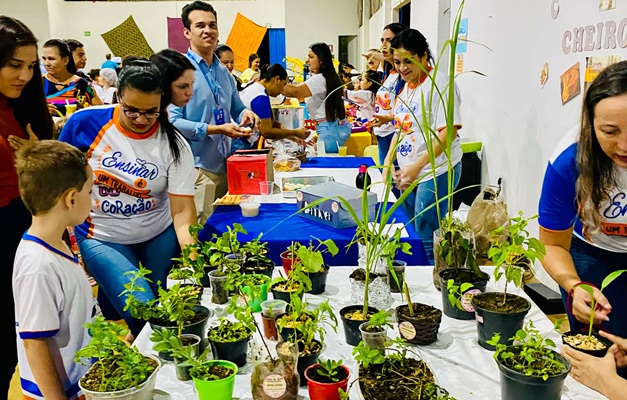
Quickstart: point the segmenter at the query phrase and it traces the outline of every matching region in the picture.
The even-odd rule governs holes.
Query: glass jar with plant
[[[570,362],[555,350],[555,343],[547,335],[541,335],[530,319],[522,329],[518,331],[511,339],[514,344],[509,346],[502,343],[499,332],[494,335],[489,344],[495,347],[494,357],[500,370],[501,393],[502,399],[515,400],[527,400],[533,398],[551,400],[560,400],[564,381],[571,368]],[[555,324],[553,331],[558,331],[562,321],[558,320]]]
[[[279,342],[276,346],[276,350],[277,358],[269,356],[266,360],[255,365],[251,378],[251,387],[253,399],[258,400],[297,400],[299,389],[299,377],[296,366],[298,358],[298,348],[296,344],[291,342]]]
[[[523,327],[524,319],[530,308],[531,304],[526,298],[506,292],[510,283],[522,289],[524,268],[519,265],[517,261],[522,258],[528,260],[530,269],[535,261],[540,261],[546,252],[543,244],[537,239],[531,236],[527,230],[527,226],[530,220],[537,219],[537,215],[530,218],[525,218],[524,213],[520,210],[517,216],[509,219],[509,224],[494,231],[494,236],[499,236],[506,229],[508,238],[503,241],[495,241],[488,250],[488,255],[494,264],[494,277],[497,282],[504,278],[505,282],[503,292],[492,292],[477,294],[471,300],[477,316],[478,339],[481,346],[490,350],[495,350],[487,341],[491,339],[496,332],[501,333],[502,340],[507,340]]]
[[[101,399],[115,397],[131,396],[135,399],[142,400],[152,399],[155,385],[157,372],[162,363],[156,357],[143,355],[134,347],[130,347],[119,338],[124,336],[129,332],[126,328],[114,322],[105,321],[103,317],[96,317],[93,321],[85,325],[90,331],[91,339],[89,344],[77,351],[75,359],[76,363],[92,363],[91,367],[79,381],[79,385],[84,394],[93,399]]]
[[[305,377],[308,382],[308,389],[310,400],[340,400],[340,390],[346,392],[350,375],[350,370],[343,364],[342,360],[333,360],[329,359],[310,366],[305,370]]]

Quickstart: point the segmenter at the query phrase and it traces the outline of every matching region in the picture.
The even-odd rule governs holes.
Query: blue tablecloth
[[[371,157],[341,157],[313,157],[307,160],[307,162],[301,164],[301,169],[308,168],[353,168],[357,171],[360,165],[365,164],[369,167],[376,165]]]
[[[259,215],[255,217],[243,217],[239,206],[218,206],[199,233],[199,239],[203,241],[211,240],[213,233],[220,234],[226,231],[226,225],[231,226],[235,223],[240,223],[249,233],[240,237],[240,242],[251,240],[263,232],[262,241],[268,242],[269,256],[277,265],[281,265],[280,253],[286,250],[293,240],[307,245],[311,239],[316,243],[315,238],[326,239],[333,239],[340,251],[334,258],[325,253],[325,262],[332,266],[350,266],[357,265],[357,245],[346,248],[354,236],[356,228],[335,229],[321,223],[307,219],[299,215],[294,215],[297,211],[297,204],[273,203],[261,204]],[[410,237],[401,239],[411,244],[412,256],[399,252],[398,259],[405,261],[410,265],[429,265],[424,248],[413,226],[405,227]],[[409,219],[399,207],[393,215],[397,223],[406,223]]]

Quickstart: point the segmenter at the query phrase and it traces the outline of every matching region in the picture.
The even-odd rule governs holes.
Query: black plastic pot
[[[326,270],[315,273],[309,273],[309,277],[311,281],[312,289],[306,293],[315,294],[320,294],[325,292],[326,288],[326,284],[329,271],[329,267],[325,267]]]
[[[288,342],[286,341],[297,342],[302,337],[302,333],[294,328],[283,327],[285,328],[281,329],[278,322],[278,320],[283,316],[287,313],[283,313],[276,316],[275,320],[276,328],[283,342]]]
[[[502,298],[503,293],[495,292],[481,293],[473,297],[472,302],[475,309],[479,344],[485,349],[493,351],[496,348],[486,342],[492,339],[494,333],[500,333],[500,338],[499,343],[509,345],[514,344],[512,339],[518,330],[522,329],[524,324],[524,320],[531,306],[529,301],[519,296],[512,294],[507,294],[507,302],[516,302],[524,305],[524,309],[518,312],[504,312],[488,310],[480,305],[480,300],[494,296]]]
[[[361,333],[359,327],[362,323],[367,321],[362,321],[347,319],[343,316],[347,313],[363,309],[363,305],[352,305],[343,308],[340,310],[340,314],[343,324],[344,331],[345,335],[345,339],[348,344],[352,346],[357,346],[361,340]],[[368,306],[368,312],[373,314],[379,311],[378,309]]]
[[[439,273],[440,285],[441,286],[442,310],[446,316],[456,319],[463,320],[470,320],[475,319],[475,310],[471,302],[472,296],[479,294],[484,292],[489,278],[487,274],[482,279],[475,276],[470,269],[463,268],[458,270],[450,269],[445,269]],[[473,283],[473,287],[462,293],[462,301],[463,309],[459,309],[451,304],[448,298],[447,283],[449,279],[454,279],[456,284],[467,283]]]
[[[257,264],[256,261],[245,261],[242,267],[242,274],[262,274],[272,278],[273,273],[276,265],[272,261],[268,262],[260,262],[260,268],[257,268]]]
[[[283,300],[290,304],[291,300],[290,298],[291,292],[287,292],[275,290],[273,286],[269,288],[273,295],[273,298],[276,299]],[[304,293],[302,291],[298,294],[302,301]]]
[[[307,380],[305,376],[305,370],[310,366],[317,363],[319,355],[321,350],[314,354],[306,356],[302,356],[300,353],[302,350],[302,345],[303,344],[299,343],[299,357],[298,355],[297,369],[300,379],[300,386],[307,386]],[[317,340],[313,340],[317,343],[320,344]]]
[[[395,280],[388,268],[387,273],[387,279],[392,293],[401,293],[404,283],[404,278],[405,268],[407,264],[405,261],[397,260],[393,260],[393,268],[397,279]]]
[[[575,347],[569,343],[564,340],[564,338],[570,336],[574,336],[578,334],[587,335],[589,332],[582,332],[570,331],[562,334],[562,340],[563,344],[568,346],[578,351],[597,357],[601,358],[605,356],[608,350],[613,344],[610,340],[594,332],[592,334],[597,340],[601,342],[605,345],[605,349],[595,350],[590,350],[582,349]]]
[[[193,324],[186,325],[183,327],[182,334],[193,334],[201,337],[199,353],[200,352],[204,351],[205,345],[204,345],[206,337],[206,327],[209,319],[214,313],[206,307],[197,304],[193,309],[195,313],[203,313],[207,317]],[[149,322],[150,326],[153,330],[159,330],[163,328],[178,334],[178,326],[162,326],[152,322]],[[173,357],[167,354],[159,353],[159,357],[167,361],[172,361]]]
[[[549,377],[546,381],[541,377],[530,377],[510,369],[502,363],[501,358],[497,359],[497,364],[500,371],[501,398],[509,400],[527,400],[531,399],[554,400],[560,400],[565,378],[568,374],[571,368],[571,364],[559,353],[553,351],[554,357],[567,367],[558,375]],[[511,346],[506,350],[514,352],[519,351],[518,346]]]
[[[250,336],[235,342],[229,342],[225,343],[209,340],[213,353],[214,359],[230,361],[234,363],[239,367],[243,367],[247,361],[248,343],[250,339]]]

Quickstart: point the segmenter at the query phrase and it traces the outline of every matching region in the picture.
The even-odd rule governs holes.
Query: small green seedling
[[[321,376],[329,379],[333,382],[338,382],[339,380],[337,376],[341,370],[342,360],[334,361],[336,360],[328,360],[324,362],[320,361],[319,364],[319,368],[316,369],[317,374]]]
[[[580,287],[590,294],[591,301],[590,306],[591,310],[589,319],[588,338],[592,336],[594,321],[595,311],[597,306],[597,302],[594,297],[594,293],[592,285],[587,284],[582,284],[578,286]],[[604,289],[608,286],[624,272],[626,272],[627,270],[619,270],[611,273],[606,276],[602,282],[601,287],[599,290],[602,293]]]
[[[464,293],[473,288],[473,284],[465,282],[461,284],[456,284],[452,278],[447,281],[448,300],[453,307],[463,311],[465,311],[461,300]]]

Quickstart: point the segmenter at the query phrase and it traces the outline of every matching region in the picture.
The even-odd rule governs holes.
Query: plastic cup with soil
[[[562,334],[562,339],[563,343],[574,349],[596,357],[604,357],[608,349],[614,344],[608,339],[599,335],[598,333],[593,332],[589,337],[587,333],[570,331]]]
[[[253,312],[258,312],[262,311],[261,304],[262,302],[267,300],[268,286],[270,279],[267,275],[259,274],[250,274],[246,276],[252,277],[250,282],[253,286],[247,286],[241,287],[241,291],[246,297],[249,306]]]
[[[305,377],[308,382],[308,392],[311,400],[340,400],[339,393],[339,389],[341,389],[345,392],[347,391],[348,383],[350,376],[350,370],[345,366],[341,364],[340,369],[335,376],[335,380],[322,375],[317,372],[320,367],[320,364],[315,364],[308,367],[305,371]]]
[[[175,371],[177,379],[184,381],[188,381],[192,379],[189,373],[189,369],[191,368],[191,364],[190,364],[184,360],[174,357],[175,367]],[[181,342],[184,347],[190,347],[194,348],[194,353],[199,354],[201,353],[200,349],[201,339],[198,335],[190,334],[181,334]]]
[[[393,271],[396,276],[396,280],[389,269],[387,271],[387,279],[390,286],[391,293],[400,293],[402,288],[404,284],[404,278],[405,268],[407,264],[405,261],[397,260],[393,260]]]
[[[492,339],[494,333],[500,333],[500,338],[499,343],[509,345],[513,344],[512,336],[513,338],[517,331],[523,328],[525,316],[526,316],[531,307],[531,303],[524,298],[513,294],[507,294],[503,303],[504,297],[504,293],[500,292],[489,292],[475,295],[472,299],[472,304],[475,309],[477,325],[478,339],[478,343],[484,348],[492,351],[496,348],[486,342]]]
[[[378,349],[382,355],[385,355],[385,344],[387,337],[386,327],[372,326],[367,322],[363,322],[365,323],[360,324],[359,328],[363,342],[371,349]]]
[[[298,282],[292,282],[291,287],[287,280],[277,282],[270,287],[274,299],[282,300],[290,304],[291,298],[290,300],[291,294],[296,293],[300,288]],[[304,294],[302,290],[299,294],[301,300]]]
[[[301,341],[297,342],[299,352],[297,366],[297,370],[299,375],[300,381],[300,386],[307,386],[307,380],[305,377],[305,371],[308,367],[317,363],[318,362],[318,358],[322,350],[322,346],[320,342],[314,339],[309,344],[305,344]]]
[[[432,306],[419,303],[412,303],[414,313],[412,317],[411,313],[407,304],[396,307],[396,317],[398,324],[398,329],[401,336],[410,343],[421,345],[428,345],[436,341],[442,317],[442,311]]]
[[[227,275],[222,272],[218,270],[211,271],[209,274],[210,283],[212,291],[212,303],[217,304],[224,304],[228,302],[229,298],[227,290],[225,286],[227,279]]]
[[[277,315],[284,314],[287,306],[286,302],[282,300],[271,299],[262,302],[261,305],[262,312],[261,313],[264,335],[267,339],[274,340],[278,340],[278,333],[276,325],[275,318]]]
[[[379,310],[373,307],[368,307],[367,315],[363,316],[363,305],[353,305],[342,308],[340,311],[340,315],[343,323],[346,343],[352,346],[357,346],[361,340],[361,334],[359,327],[362,323],[367,322],[371,316],[378,312]]]
[[[486,274],[483,276],[476,276],[471,269],[464,268],[458,269],[447,269],[440,271],[439,276],[441,287],[441,293],[443,309],[444,314],[449,317],[461,320],[471,320],[475,319],[475,309],[471,301],[473,296],[477,295],[484,292],[490,277]],[[470,283],[474,285],[471,288],[459,294],[460,298],[461,309],[452,305],[448,297],[447,285],[448,279],[453,279],[455,285],[461,285],[463,283]]]

